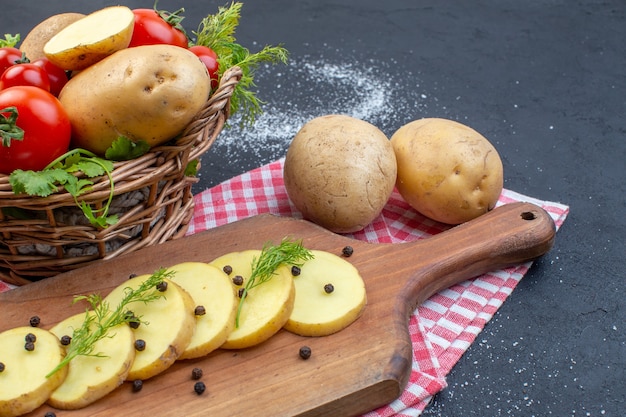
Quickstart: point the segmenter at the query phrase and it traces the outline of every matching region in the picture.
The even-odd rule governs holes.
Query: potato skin
[[[34,27],[24,38],[19,48],[21,52],[25,54],[27,58],[31,61],[46,57],[43,48],[46,43],[63,28],[85,16],[85,14],[68,12],[52,15]]]
[[[477,217],[494,208],[503,189],[503,166],[497,150],[486,138],[472,128],[454,121],[440,118],[426,118],[413,121],[403,126],[392,135],[391,140],[396,156],[398,167],[397,188],[405,200],[417,211],[434,220],[448,224],[459,224]]]
[[[382,131],[368,122],[345,115],[326,115],[311,120],[305,124],[295,136],[287,152],[284,165],[284,176],[285,186],[292,202],[302,213],[305,218],[337,233],[348,233],[360,230],[369,224],[382,210],[393,190],[397,172],[395,156],[389,140]]]
[[[59,95],[59,99],[67,111],[72,125],[72,146],[87,149],[101,156],[116,138],[122,135],[134,141],[145,140],[151,147],[161,144],[179,135],[205,104],[210,94],[210,79],[206,67],[192,52],[180,47],[168,45],[147,45],[122,50],[115,53],[79,73],[68,82]]]

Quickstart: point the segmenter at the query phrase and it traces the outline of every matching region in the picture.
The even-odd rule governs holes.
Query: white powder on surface
[[[283,157],[296,132],[308,121],[316,117],[331,114],[346,114],[372,123],[389,136],[404,123],[425,116],[425,109],[429,106],[437,106],[437,101],[430,92],[423,91],[417,75],[404,73],[400,76],[391,74],[389,69],[397,63],[377,60],[362,62],[354,60],[335,62],[322,58],[303,57],[291,60],[286,66],[270,65],[259,67],[255,74],[255,83],[258,87],[258,96],[263,102],[263,113],[252,126],[239,127],[240,118],[236,115],[229,120],[230,126],[223,130],[215,143],[211,152],[227,156],[230,165],[241,167],[242,172]]]

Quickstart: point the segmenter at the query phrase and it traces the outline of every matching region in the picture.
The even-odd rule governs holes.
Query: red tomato
[[[188,39],[185,33],[179,28],[182,18],[174,14],[165,15],[163,11],[160,13],[152,9],[134,9],[133,11],[135,18],[133,33],[129,47],[133,47],[142,45],[165,44],[175,45],[186,48],[188,45]]]
[[[211,82],[211,86],[213,89],[217,87],[218,83],[218,71],[219,67],[217,59],[217,54],[209,47],[200,45],[196,45],[189,48],[189,50],[195,54],[206,66],[210,76]]]
[[[7,68],[0,77],[0,90],[15,86],[34,86],[50,92],[50,81],[45,70],[38,66],[31,63],[20,63]]]
[[[44,168],[51,162],[68,151],[71,137],[71,124],[68,116],[58,99],[48,92],[40,88],[29,86],[16,86],[0,91],[0,114],[2,121],[3,138],[0,142],[0,173],[9,174],[16,169],[31,170],[40,170]],[[23,130],[23,140],[10,139],[4,134],[16,126]],[[11,124],[11,113],[6,110],[10,107],[15,107],[17,111],[17,119]]]
[[[67,73],[61,68],[55,65],[46,58],[39,58],[31,63],[42,68],[47,74],[49,79],[50,85],[50,91],[54,96],[58,96],[61,90],[65,85],[67,83],[68,79]]]
[[[0,74],[4,73],[5,70],[11,66],[15,65],[17,63],[21,62],[22,58],[22,54],[20,50],[16,48],[12,47],[2,47],[0,50]]]

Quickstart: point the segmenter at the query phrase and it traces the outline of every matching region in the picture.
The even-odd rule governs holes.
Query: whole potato
[[[391,138],[398,165],[397,188],[405,200],[415,209],[424,215],[439,222],[450,224],[459,224],[470,220],[494,208],[503,188],[503,166],[498,152],[486,138],[472,128],[454,121],[440,118],[425,118],[408,123],[396,131]]]
[[[25,54],[30,61],[34,61],[41,58],[47,57],[43,51],[44,45],[56,34],[70,24],[86,16],[81,13],[75,13],[69,12],[52,15],[34,27],[24,38],[19,48],[21,52]]]
[[[168,45],[148,45],[121,50],[80,72],[69,80],[58,97],[69,116],[72,126],[72,146],[83,148],[102,155],[115,139],[122,135],[134,141],[144,140],[151,146],[162,144],[182,132],[189,123],[205,104],[210,94],[210,79],[206,67],[192,52],[180,47]]]
[[[295,136],[287,152],[284,165],[284,180],[286,189],[291,200],[305,218],[337,233],[347,233],[361,230],[379,215],[393,190],[397,172],[395,155],[389,139],[374,125],[359,119],[343,115],[328,115],[313,119],[306,123]]]

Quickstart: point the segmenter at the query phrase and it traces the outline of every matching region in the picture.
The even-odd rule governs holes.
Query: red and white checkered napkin
[[[415,310],[410,318],[409,327],[414,353],[412,371],[408,385],[400,397],[392,403],[366,414],[367,417],[390,416],[417,416],[424,410],[432,395],[446,387],[445,377],[532,265],[528,263],[491,273],[466,281],[433,296]],[[284,186],[282,173],[283,163],[282,159],[241,175],[205,191],[195,196],[195,213],[188,233],[191,234],[263,213],[302,218],[300,214],[290,202]],[[350,235],[354,238],[377,243],[393,243],[410,241],[427,237],[450,228],[426,218],[411,209],[395,190],[382,214],[364,230]],[[569,210],[566,205],[538,200],[504,189],[498,205],[518,201],[527,201],[543,207],[553,218],[558,228],[564,222]]]

